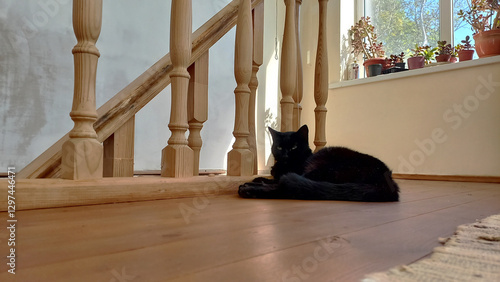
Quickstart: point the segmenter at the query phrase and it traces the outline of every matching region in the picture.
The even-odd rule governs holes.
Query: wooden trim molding
[[[67,207],[102,204],[159,200],[164,199],[213,197],[219,195],[233,195],[237,198],[237,191],[240,184],[253,180],[254,176],[237,177],[215,176],[200,176],[184,178],[165,178],[156,176],[103,178],[94,180],[37,179],[16,179],[16,211],[49,208]],[[8,179],[0,179],[0,191],[1,195],[7,195]],[[7,197],[0,197],[0,213],[8,210]]]
[[[392,175],[394,179],[420,180],[439,181],[445,181],[466,182],[489,183],[500,183],[500,177],[496,176],[477,176],[469,175],[471,176],[463,175],[438,175],[416,174],[403,174],[393,173]]]

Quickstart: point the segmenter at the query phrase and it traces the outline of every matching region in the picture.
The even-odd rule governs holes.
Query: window
[[[473,32],[469,24],[458,17],[458,13],[461,9],[466,11],[469,7],[468,4],[469,0],[453,0],[453,25],[454,35],[453,37],[455,45],[459,44],[468,35],[470,36],[470,40],[473,42],[472,34]],[[477,59],[478,57],[476,52],[474,52],[474,59]]]
[[[439,0],[365,0],[365,15],[370,16],[380,41],[384,43],[386,55],[403,53],[408,54],[415,46],[415,44],[424,45],[435,45],[440,36],[440,29]]]
[[[465,22],[458,18],[457,14],[460,9],[467,9],[469,0],[365,0],[359,0],[359,4],[364,5],[364,10],[365,16],[370,16],[380,41],[384,43],[386,55],[403,53],[408,54],[415,46],[415,44],[436,47],[438,40],[445,40],[455,45],[459,43],[468,35],[472,37],[472,32],[469,25]],[[442,17],[441,13],[452,9],[441,8],[453,3],[452,12],[454,16],[446,17]],[[448,29],[454,34],[450,36],[445,34],[442,36],[441,31]],[[446,22],[440,22],[440,19],[450,19]]]

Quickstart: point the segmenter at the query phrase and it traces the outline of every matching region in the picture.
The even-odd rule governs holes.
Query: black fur
[[[272,135],[273,141],[272,152],[275,158],[276,162],[271,171],[273,179],[257,178],[251,182],[241,185],[239,189],[239,196],[246,198],[296,199],[317,200],[334,200],[380,202],[399,200],[399,186],[393,181],[391,171],[383,162],[376,158],[344,147],[325,147],[313,155],[308,144],[308,129],[305,124],[296,132],[288,132],[282,133],[269,129]]]

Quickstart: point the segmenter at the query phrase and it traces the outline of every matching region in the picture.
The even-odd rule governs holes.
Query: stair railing
[[[93,179],[105,176],[133,176],[134,138],[135,114],[171,83],[172,87],[172,106],[169,126],[172,135],[162,153],[162,176],[173,177],[185,177],[199,174],[199,155],[202,143],[200,132],[208,116],[208,53],[210,48],[238,22],[235,46],[235,77],[237,84],[235,91],[236,105],[233,148],[228,154],[228,175],[246,176],[257,174],[255,127],[255,100],[258,83],[257,74],[263,58],[263,0],[234,0],[191,35],[191,0],[172,0],[171,51],[97,110],[95,106],[95,76],[99,53],[95,45],[100,32],[102,11],[102,0],[73,0],[73,21],[77,44],[73,50],[75,61],[75,88],[71,117],[75,124],[74,128],[19,173],[19,178],[36,178],[59,177],[70,179]],[[282,97],[281,102],[281,131],[296,130],[300,124],[302,92],[302,71],[298,27],[300,0],[284,0],[286,7],[285,23],[282,48],[280,82]],[[315,144],[317,150],[326,144],[325,136],[326,102],[328,91],[328,74],[326,48],[326,4],[328,0],[319,0],[320,17],[314,93],[316,104],[316,125]],[[188,129],[190,134],[187,140],[184,134]]]

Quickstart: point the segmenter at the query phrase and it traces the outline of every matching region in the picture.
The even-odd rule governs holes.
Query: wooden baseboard
[[[167,178],[152,176],[145,176],[141,177],[119,177],[113,178],[109,177],[96,180],[76,180],[50,179],[20,179],[16,180],[14,193],[16,210],[24,210],[102,204],[182,198],[213,197],[211,196],[230,194],[237,196],[238,187],[243,183],[251,181],[255,176],[201,176],[186,178]],[[9,183],[7,179],[0,179],[0,195],[6,195],[0,198],[0,211],[6,211],[8,207],[7,199]]]
[[[105,178],[97,180],[76,181],[59,179],[22,179],[16,180],[15,190],[16,210],[22,210],[102,204],[125,202],[194,197],[208,197],[217,195],[230,194],[237,195],[238,185],[252,180],[255,176],[241,177],[219,176],[202,176],[180,179],[165,178],[153,176],[142,176],[140,177],[116,178]],[[500,183],[500,177],[476,176],[432,175],[400,174],[393,174],[394,179],[471,182]],[[0,194],[7,195],[8,179],[0,179]],[[6,197],[0,197],[0,211],[6,211],[8,206]]]
[[[226,173],[226,171],[222,169],[200,169],[199,171],[199,175],[207,175],[205,176],[214,175],[221,175]],[[134,175],[139,176],[155,176],[153,175],[160,176],[161,174],[161,170],[141,170],[139,171],[134,171]]]
[[[489,183],[500,183],[500,177],[494,176],[474,176],[452,175],[437,175],[415,174],[403,174],[393,173],[393,178],[396,179],[420,180],[439,181],[443,181],[466,182]]]

